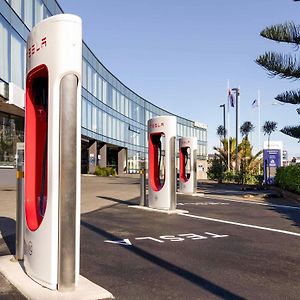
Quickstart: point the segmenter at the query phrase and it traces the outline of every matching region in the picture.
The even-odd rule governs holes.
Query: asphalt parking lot
[[[300,253],[300,207],[290,207],[284,204],[273,204],[232,200],[213,196],[197,197],[178,195],[178,208],[188,210],[190,213],[179,215],[169,215],[134,209],[129,205],[138,204],[136,200],[122,202],[116,198],[110,198],[116,205],[82,215],[81,238],[81,274],[113,293],[116,299],[299,299]]]
[[[203,194],[195,197],[178,195],[177,208],[189,211],[180,215],[170,215],[131,208],[138,203],[139,187],[139,178],[130,176],[106,178],[88,177],[82,176],[81,225],[81,265],[80,272],[83,276],[108,290],[118,299],[299,299],[300,290],[299,283],[300,268],[300,205],[292,199],[269,198],[259,199],[263,191],[251,191],[253,198],[244,198],[250,193],[241,191],[240,186],[218,185],[214,183],[200,183],[198,187]],[[4,188],[0,193],[2,204],[0,220],[0,256],[15,252],[15,236],[14,205],[15,193],[13,189]],[[0,275],[0,299],[24,299],[20,293]]]

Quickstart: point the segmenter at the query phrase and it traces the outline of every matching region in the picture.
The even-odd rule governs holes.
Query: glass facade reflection
[[[139,160],[147,157],[147,122],[150,118],[161,115],[173,115],[139,96],[127,87],[113,75],[110,71],[106,69],[83,41],[82,78],[82,152],[83,172],[89,171],[91,162],[101,165],[110,165],[117,168],[121,157],[124,161],[121,172],[136,173],[139,168]],[[25,42],[30,29],[41,20],[51,15],[62,13],[62,10],[57,2],[53,0],[0,0],[0,34],[1,38],[0,45],[0,81],[6,84],[12,82],[24,89],[25,80]],[[205,125],[177,116],[177,136],[196,136],[198,140],[198,160],[206,160],[207,152],[207,129]],[[0,113],[11,119],[16,118],[4,110]],[[23,133],[23,127],[18,131],[21,138]],[[0,148],[0,161],[3,156]],[[95,150],[92,154],[91,147]],[[5,102],[3,96],[1,101]]]

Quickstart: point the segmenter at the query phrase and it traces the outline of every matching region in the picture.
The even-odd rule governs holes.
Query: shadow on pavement
[[[284,218],[293,222],[294,223],[293,226],[295,226],[300,227],[300,207],[299,205],[295,205],[295,203],[292,203],[288,201],[284,201],[280,203],[281,205],[294,206],[298,206],[299,208],[299,209],[288,208],[280,207],[273,206],[268,209],[278,212],[276,213],[278,213]],[[274,202],[271,198],[266,200],[267,203],[274,204]]]
[[[107,200],[115,202],[118,204],[129,205],[138,204],[139,198],[136,198],[128,200],[122,200],[115,198],[103,196],[95,196],[98,198]],[[114,205],[108,206],[110,207],[115,205],[117,204],[112,204]]]
[[[110,182],[106,184],[113,185],[128,185],[128,183],[126,182],[122,183],[124,182]],[[137,185],[138,184],[139,186],[140,182],[138,181],[136,182],[131,182],[130,185]]]
[[[225,289],[185,269],[179,267],[150,253],[144,250],[143,250],[136,246],[132,245],[130,247],[119,245],[129,251],[161,267],[185,279],[198,286],[223,299],[246,299]],[[81,221],[81,225],[90,230],[110,240],[119,240],[120,238],[105,231],[100,229],[95,226],[84,221]]]
[[[6,255],[10,254],[14,255],[15,253],[15,237],[16,239],[15,233],[16,223],[13,219],[5,217],[0,217],[0,232],[2,236],[4,243],[3,243],[0,238],[0,255]],[[7,253],[7,249],[8,247],[8,249],[10,253]],[[2,244],[6,244],[7,247],[2,246],[6,246]]]

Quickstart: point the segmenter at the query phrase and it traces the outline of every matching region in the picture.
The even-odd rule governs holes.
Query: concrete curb
[[[0,257],[0,271],[4,276],[11,284],[17,288],[20,293],[24,295],[27,299],[36,300],[41,300],[39,299],[48,300],[85,300],[108,299],[114,299],[113,295],[108,291],[101,287],[95,284],[84,277],[80,275],[78,286],[75,291],[71,292],[60,292],[51,290],[44,287],[32,280],[24,271],[20,263],[14,259],[14,257],[10,255]]]
[[[203,197],[204,195],[204,193],[202,192],[197,193],[199,192],[196,193],[190,193],[176,192],[178,196],[179,195],[190,196],[199,197]]]
[[[185,213],[189,213],[189,211],[185,210],[178,209],[172,210],[155,209],[153,208],[143,206],[135,205],[130,205],[127,207],[131,208],[140,209],[152,212],[162,213],[170,215],[177,214]]]
[[[300,203],[300,195],[294,193],[286,190],[284,190],[278,187],[272,187],[272,191],[273,190],[277,192],[281,193],[282,197],[286,199],[291,199],[296,202]]]
[[[300,195],[297,194],[286,190],[284,190],[276,186],[270,186],[270,188],[271,192],[267,193],[263,193],[255,194],[250,192],[250,193],[244,195],[243,197],[246,198],[253,198],[253,197],[261,199],[274,198],[282,198],[295,201],[296,202],[300,203]],[[243,190],[247,191],[247,189],[240,189]]]
[[[282,198],[282,194],[280,193],[270,193],[254,194],[249,193],[244,195],[241,197],[246,198],[254,198],[259,199],[276,198]]]

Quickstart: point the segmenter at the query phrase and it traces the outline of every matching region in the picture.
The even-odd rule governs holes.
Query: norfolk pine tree
[[[255,61],[266,70],[270,76],[278,76],[281,78],[293,79],[294,80],[300,79],[300,66],[296,55],[276,53],[277,52],[267,52],[260,56]],[[260,34],[262,37],[279,42],[289,43],[295,46],[295,50],[299,50],[300,40],[300,26],[296,25],[292,22],[287,22],[285,23],[266,27]],[[280,102],[292,104],[300,104],[300,88],[299,90],[287,91],[276,96],[275,99]],[[300,143],[300,125],[296,125],[294,126],[286,126],[280,130],[283,133],[299,140]],[[296,113],[300,114],[300,108],[298,108]]]

